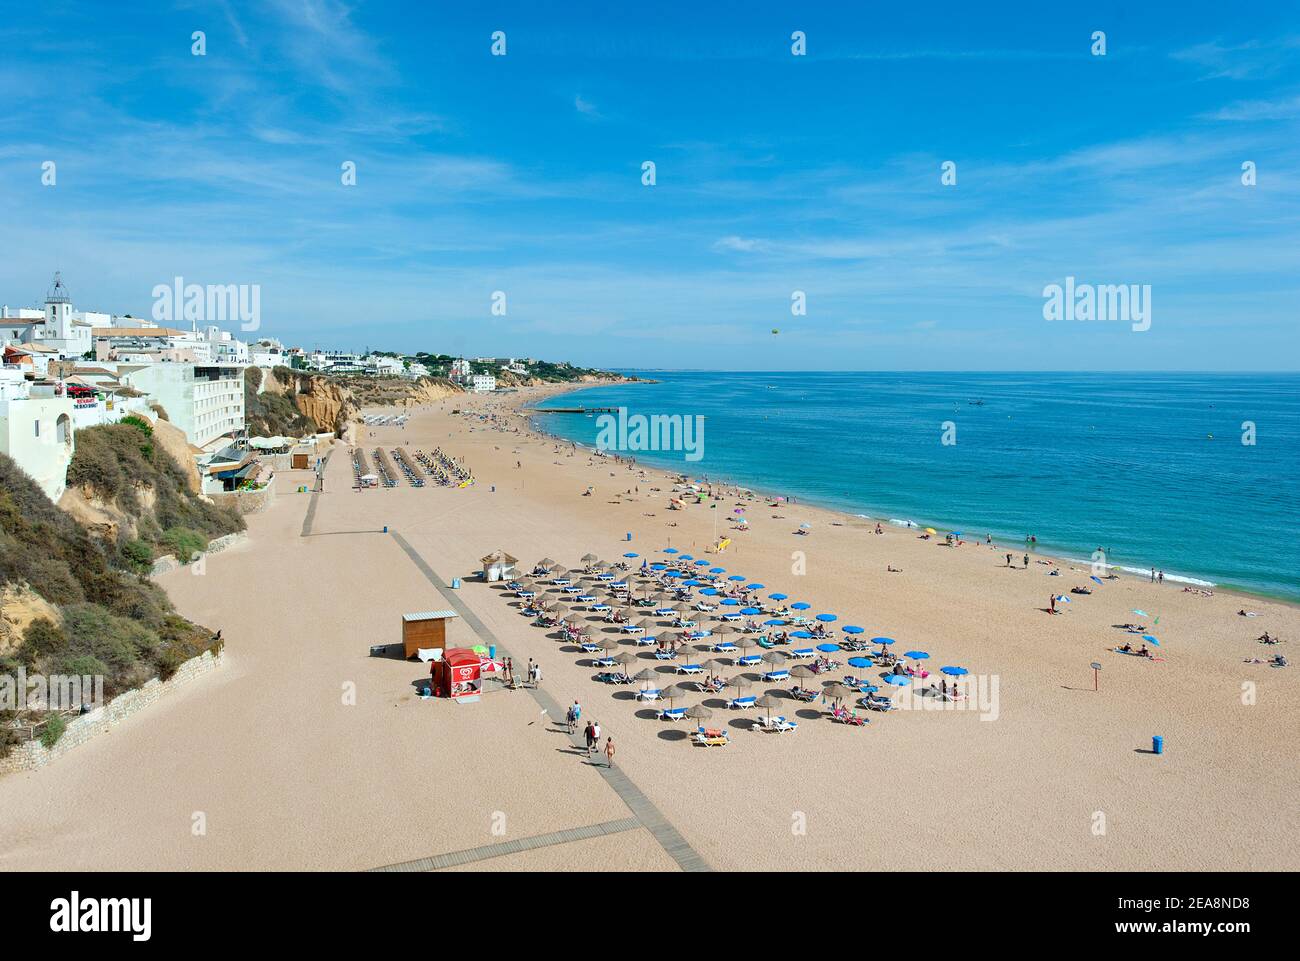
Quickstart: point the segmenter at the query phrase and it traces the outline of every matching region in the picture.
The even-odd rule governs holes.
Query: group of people
[[[584,729],[584,735],[588,757],[600,749],[600,743],[602,732],[598,721],[591,719],[587,723]],[[576,699],[566,713],[566,728],[570,734],[574,733],[581,720],[582,708]],[[607,766],[612,767],[615,749],[612,737],[606,735],[603,751],[607,759]]]

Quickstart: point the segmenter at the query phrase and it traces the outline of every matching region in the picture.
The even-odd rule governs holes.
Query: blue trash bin
[[[489,645],[489,658],[495,661],[496,657],[496,645]]]
[[[460,589],[461,585],[461,578],[453,578],[451,585],[452,589]]]
[[[1152,750],[1155,755],[1163,755],[1163,736],[1154,736],[1152,743]]]

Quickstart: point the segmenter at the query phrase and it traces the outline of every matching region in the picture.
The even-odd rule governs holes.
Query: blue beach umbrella
[[[876,693],[880,689],[878,685],[870,684],[860,686],[859,690],[865,693]]]
[[[888,645],[895,643],[894,638],[884,637],[876,637],[871,639],[871,643],[875,644]]]
[[[737,582],[747,580],[743,575],[729,575],[728,580]]]
[[[761,609],[754,607],[746,607],[742,609],[740,613],[744,615],[751,616],[757,615],[762,613]]]
[[[1097,583],[1099,585],[1103,585],[1104,587],[1102,580],[1098,577],[1094,575],[1090,575],[1090,579]]]
[[[927,652],[923,651],[910,651],[905,653],[905,657],[918,660],[928,659],[931,655]]]
[[[782,626],[787,622],[783,619],[778,618],[774,618],[768,620],[764,622],[764,626]]]
[[[655,571],[662,571],[667,569],[667,565],[662,563],[656,563],[651,565],[651,569]]]
[[[817,650],[827,653],[840,650],[839,645],[832,643],[824,643],[817,646]]]
[[[791,633],[792,637],[803,639],[808,639],[813,637],[814,635],[807,631],[799,630]]]
[[[881,678],[884,682],[893,686],[908,686],[911,682],[911,678],[906,675],[894,674],[890,674]]]
[[[720,567],[714,567],[710,569],[710,573],[716,574],[720,574],[725,573],[725,569]]]
[[[701,590],[701,594],[709,596],[715,596],[718,594],[718,590],[715,588],[709,587]]]
[[[745,590],[760,590],[765,589],[765,585],[761,583],[754,582],[746,585]]]
[[[838,619],[837,615],[825,613],[816,615],[816,620],[823,622],[832,622]]]
[[[874,662],[868,658],[862,657],[853,657],[848,659],[848,665],[857,668],[866,668],[874,666]]]
[[[854,625],[847,625],[842,627],[843,632],[852,635],[856,635],[864,633],[864,629],[862,627]]]
[[[699,559],[694,562],[696,566],[707,566],[709,563],[709,561],[703,559]]]
[[[947,675],[956,677],[965,675],[969,673],[968,670],[962,667],[949,666],[941,667],[941,672]]]
[[[665,548],[661,551],[666,554],[675,554],[679,553],[678,549],[669,547],[670,548]]]
[[[740,605],[740,601],[734,598],[724,598],[721,602],[722,605],[732,607]]]
[[[1145,635],[1142,635],[1142,639],[1151,643],[1158,647],[1161,646],[1159,640],[1155,637],[1146,633]]]
[[[680,572],[676,571],[667,571],[665,574],[666,577],[671,578],[681,578],[686,576]]]
[[[797,602],[789,606],[795,610],[801,610],[799,611],[810,609],[812,605],[808,603],[804,602]]]
[[[788,595],[781,593],[773,593],[775,594],[769,595],[769,599],[779,601],[788,599]]]
[[[625,558],[635,558],[639,556],[639,554],[632,552],[627,552],[622,555]]]
[[[681,554],[679,560],[685,561],[694,560],[693,555],[687,554]]]

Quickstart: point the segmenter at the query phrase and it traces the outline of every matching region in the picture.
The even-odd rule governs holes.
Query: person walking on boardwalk
[[[592,722],[589,721],[585,729],[585,737],[588,755],[590,755],[595,741],[594,734],[594,726]]]
[[[601,731],[598,721],[593,720],[592,725],[592,741],[590,750],[599,750]]]
[[[612,737],[606,737],[605,753],[607,758],[607,767],[612,768],[613,761],[615,753],[615,747],[612,740]]]

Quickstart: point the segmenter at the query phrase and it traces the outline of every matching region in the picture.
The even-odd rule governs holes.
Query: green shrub
[[[58,673],[65,675],[73,675],[81,677],[90,676],[90,677],[101,676],[107,678],[111,672],[109,666],[97,657],[87,654],[81,654],[65,658],[58,662]]]
[[[164,532],[162,540],[165,545],[170,548],[180,562],[187,565],[194,559],[195,555],[205,550],[208,545],[208,538],[198,531],[184,527],[176,526],[168,529]]]
[[[43,724],[40,736],[40,741],[47,749],[51,749],[66,731],[67,725],[62,716],[58,714],[51,714]]]
[[[18,655],[24,664],[30,666],[35,665],[41,658],[56,657],[66,654],[69,649],[69,642],[66,634],[62,629],[47,618],[34,619],[29,625],[23,635],[23,640],[18,650]]]
[[[120,423],[132,426],[144,433],[146,437],[152,437],[154,431],[153,427],[148,421],[137,415],[127,415],[121,419]]]
[[[126,542],[121,546],[120,551],[123,565],[129,569],[145,575],[151,570],[153,561],[153,549],[145,542],[137,539]]]

